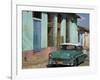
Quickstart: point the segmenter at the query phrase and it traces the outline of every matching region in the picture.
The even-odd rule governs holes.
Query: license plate
[[[59,64],[63,64],[63,61],[61,61],[57,60],[56,63]]]

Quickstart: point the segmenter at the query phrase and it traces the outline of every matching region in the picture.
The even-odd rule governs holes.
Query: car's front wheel
[[[75,59],[74,62],[74,66],[78,66],[78,59]]]
[[[49,58],[48,64],[53,64],[53,59],[51,58]]]

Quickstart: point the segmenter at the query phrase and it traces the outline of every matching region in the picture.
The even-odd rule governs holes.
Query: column
[[[62,14],[62,18],[61,25],[61,37],[63,41],[61,42],[65,43],[66,41],[66,33],[67,35],[66,30],[66,15],[64,14]]]
[[[31,50],[33,50],[33,25],[32,12],[30,11],[23,11],[22,14],[22,51]]]
[[[78,43],[78,36],[77,23],[77,18],[72,18],[74,17],[70,18],[69,19],[68,21],[69,25],[68,23],[69,27],[69,41],[70,43],[74,43],[74,44]]]
[[[57,44],[57,14],[52,14],[53,16],[53,37],[54,45],[56,48]]]
[[[43,12],[42,14],[41,25],[41,48],[47,48],[48,42],[48,36],[47,38],[48,34],[47,36],[48,32],[48,17],[47,13]]]

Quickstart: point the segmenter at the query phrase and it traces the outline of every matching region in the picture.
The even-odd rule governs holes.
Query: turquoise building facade
[[[22,51],[33,50],[33,44],[32,46],[33,42],[33,26],[32,13],[31,11],[23,11],[22,14]]]
[[[61,43],[68,43],[66,42],[74,43],[78,43],[78,32],[77,27],[78,29],[77,22],[77,18],[79,18],[76,14],[72,13],[58,13],[42,12],[37,12],[27,11],[23,11],[22,14],[22,51],[33,50],[33,51],[35,50],[37,51],[43,48],[46,48],[50,46],[51,47],[56,47]],[[61,17],[58,17],[59,16]],[[51,44],[53,45],[50,45]]]

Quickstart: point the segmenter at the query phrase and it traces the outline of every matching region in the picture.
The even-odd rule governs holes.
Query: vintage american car
[[[87,56],[87,55],[83,53],[83,49],[81,45],[77,44],[67,43],[63,43],[60,45],[60,49],[56,51],[54,51],[50,53],[49,54],[48,64],[47,67],[48,67],[59,66],[57,65],[62,66],[77,66],[85,61],[85,59]]]

